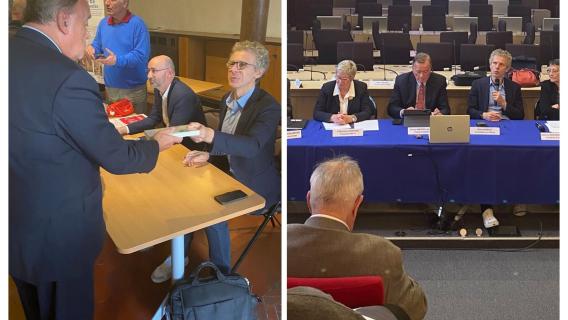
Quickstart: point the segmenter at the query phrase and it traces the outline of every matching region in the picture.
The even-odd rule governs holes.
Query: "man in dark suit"
[[[318,121],[325,122],[331,122],[339,124],[353,123],[359,121],[368,120],[374,112],[370,101],[366,84],[360,81],[354,80],[357,70],[355,63],[350,60],[344,60],[337,65],[336,72],[336,80],[325,83],[322,87],[318,99],[314,108],[314,113],[313,118]]]
[[[501,49],[496,49],[491,54],[489,60],[491,75],[474,81],[471,86],[471,89],[468,98],[468,113],[472,119],[483,119],[491,121],[499,121],[503,119],[520,120],[524,119],[524,112],[520,86],[504,76],[511,67],[512,57],[510,53]]]
[[[169,56],[161,55],[151,59],[148,64],[148,79],[151,83],[154,89],[154,104],[151,112],[149,116],[143,120],[116,129],[122,134],[133,134],[137,133],[160,126],[166,127],[184,125],[194,122],[205,124],[206,122],[199,97],[184,83],[175,76],[175,65]],[[194,150],[203,149],[203,145],[194,143],[188,138],[184,138],[182,144],[189,149]]]
[[[219,128],[215,130],[198,123],[190,123],[188,130],[200,130],[200,135],[192,138],[195,142],[205,142],[210,145],[209,151],[190,151],[184,160],[185,165],[202,165],[209,160],[247,186],[265,198],[267,208],[280,201],[280,176],[275,166],[274,155],[276,132],[281,115],[279,103],[269,94],[257,86],[257,82],[269,67],[269,57],[267,49],[259,42],[243,41],[235,44],[228,62],[228,81],[233,90],[222,99]],[[230,239],[227,225],[225,222],[226,234],[223,250],[230,251]]]
[[[524,117],[524,110],[520,86],[506,77],[505,76],[511,65],[512,61],[512,57],[510,53],[501,49],[496,49],[490,54],[489,63],[491,72],[490,76],[475,80],[472,84],[468,99],[468,113],[472,119],[482,119],[490,121],[498,121],[506,119],[517,120],[522,120]],[[499,222],[494,215],[493,206],[489,204],[481,204],[482,217],[485,228],[489,229],[498,226]],[[514,212],[518,211],[514,208]]]
[[[431,72],[432,67],[431,58],[427,53],[417,53],[412,64],[412,71],[407,73],[402,74],[396,77],[394,86],[388,106],[388,113],[390,117],[399,119],[404,117],[404,111],[417,109],[422,110],[427,109],[431,110],[432,115],[451,114],[446,89],[447,84],[444,76]]]
[[[9,52],[9,238],[9,271],[17,287],[27,319],[93,319],[93,266],[105,238],[105,226],[102,213],[102,191],[99,167],[115,174],[124,174],[151,171],[155,166],[159,152],[182,140],[164,132],[155,137],[157,141],[125,141],[108,121],[96,81],[76,63],[84,54],[87,35],[86,26],[90,13],[87,0],[65,1],[29,1],[25,13],[26,23],[10,41]]]
[[[307,194],[307,204],[311,215],[304,224],[289,224],[287,229],[288,267],[288,275],[295,277],[333,277],[378,275],[383,278],[385,293],[385,303],[399,306],[413,319],[423,319],[427,309],[427,303],[424,293],[418,284],[403,270],[401,250],[389,241],[379,236],[352,232],[358,209],[363,199],[363,178],[357,162],[348,157],[339,157],[321,163],[314,171],[310,179],[310,190]]]

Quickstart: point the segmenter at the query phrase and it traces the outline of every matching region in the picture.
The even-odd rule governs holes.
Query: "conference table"
[[[506,120],[499,122],[486,122],[489,127],[500,127],[500,136],[470,135],[470,144],[430,144],[427,136],[409,135],[405,126],[392,124],[392,120],[378,120],[379,131],[364,131],[363,137],[332,137],[331,131],[325,130],[321,122],[310,120],[302,132],[302,138],[287,140],[288,178],[288,200],[303,201],[309,188],[309,178],[316,164],[326,159],[341,155],[347,155],[357,160],[363,173],[365,190],[364,195],[365,201],[389,203],[408,203],[513,204],[517,203],[536,204],[559,204],[559,141],[540,140],[540,133],[532,120]],[[482,120],[471,120],[472,126]]]
[[[149,174],[113,175],[101,169],[103,184],[103,210],[107,231],[120,253],[129,254],[169,240],[172,242],[172,283],[184,277],[184,235],[207,227],[264,208],[265,200],[244,185],[210,164],[200,167],[184,167],[181,162],[188,150],[181,145],[177,145],[160,153],[156,166]],[[213,196],[239,189],[247,194],[246,198],[223,205],[216,202]],[[164,313],[165,299],[152,319],[161,319]]]
[[[291,81],[290,96],[294,118],[312,119],[314,106],[320,93],[321,86],[335,77],[335,65],[307,65],[299,71],[288,71],[287,78]],[[357,72],[355,79],[365,82],[368,86],[370,96],[374,99],[377,106],[377,119],[388,118],[387,107],[394,85],[394,80],[397,75],[411,71],[411,65],[374,65],[374,71],[361,71]],[[447,88],[448,100],[452,114],[467,114],[467,99],[471,86],[456,86],[451,79],[454,74],[461,73],[458,66],[454,66],[454,71],[433,71],[446,77],[448,83]],[[523,100],[525,119],[534,119],[534,108],[540,96],[540,86],[530,88],[522,88],[521,92]],[[547,80],[546,66],[542,66],[541,81]]]

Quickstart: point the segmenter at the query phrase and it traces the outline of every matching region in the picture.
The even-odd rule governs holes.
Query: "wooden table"
[[[128,254],[172,239],[172,281],[182,279],[184,272],[184,235],[207,227],[263,208],[265,204],[264,199],[242,184],[210,164],[199,168],[184,167],[181,162],[188,150],[180,145],[176,145],[160,154],[155,169],[147,174],[113,175],[103,170],[101,172],[104,186],[103,203],[104,216],[107,230],[120,253]],[[212,197],[236,189],[244,191],[249,197],[226,205],[219,204]],[[163,302],[153,319],[162,319]]]
[[[305,66],[302,72],[288,72],[287,75],[291,82],[291,88],[290,97],[293,108],[293,118],[312,119],[314,107],[320,92],[320,88],[326,81],[330,81],[334,76],[335,65],[318,65],[316,66]],[[367,83],[369,91],[369,95],[374,98],[377,106],[378,119],[388,118],[387,106],[394,86],[395,72],[399,74],[411,71],[411,66],[407,65],[402,66],[388,65],[386,67],[387,71],[382,71],[383,65],[375,65],[375,70],[366,72],[358,72],[355,78]],[[454,72],[450,71],[436,71],[436,73],[443,75],[447,78],[448,82],[447,90],[448,96],[448,100],[452,114],[467,114],[467,97],[471,88],[468,86],[455,86],[450,79]],[[525,119],[533,119],[534,115],[534,107],[540,96],[540,87],[522,88],[521,92],[523,99]],[[295,79],[301,80],[302,88],[298,88]],[[541,81],[548,79],[547,74],[541,74]],[[382,80],[386,78],[386,81],[377,84],[377,80]],[[314,72],[308,71],[313,67]]]

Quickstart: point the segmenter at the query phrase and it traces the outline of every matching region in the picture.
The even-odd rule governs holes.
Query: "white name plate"
[[[471,127],[470,130],[470,134],[473,135],[500,135],[500,127]]]
[[[335,137],[348,137],[363,136],[363,130],[361,129],[335,129],[337,130],[332,130],[332,136]]]
[[[429,135],[430,133],[430,128],[428,127],[409,127],[408,130],[408,135]]]
[[[394,81],[390,80],[371,80],[370,82],[369,80],[369,85],[372,86],[392,86],[394,85]]]
[[[287,139],[297,139],[302,137],[302,131],[300,130],[290,130],[288,131],[287,132]]]
[[[540,133],[541,140],[550,140],[559,141],[560,139],[560,133],[558,132],[544,132]]]

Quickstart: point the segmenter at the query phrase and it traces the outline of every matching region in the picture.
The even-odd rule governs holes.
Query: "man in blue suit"
[[[86,27],[90,14],[88,0],[62,1],[28,1],[25,16],[26,25],[10,40],[9,53],[9,225],[9,271],[17,287],[27,319],[93,319],[93,266],[105,238],[105,226],[102,213],[102,192],[99,167],[115,174],[150,172],[155,166],[159,152],[182,140],[165,132],[156,136],[156,141],[124,141],[107,119],[96,81],[75,62],[84,56],[87,33]]]

